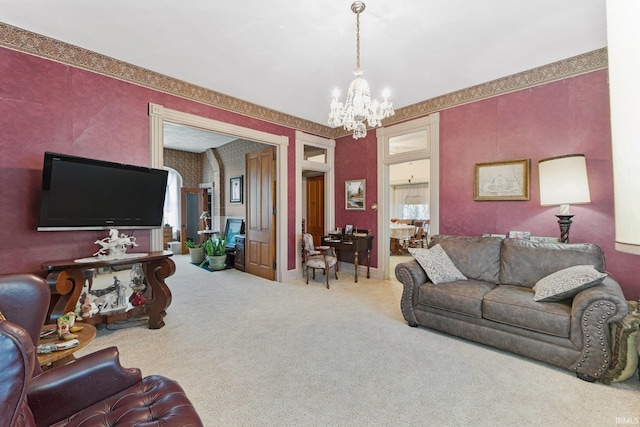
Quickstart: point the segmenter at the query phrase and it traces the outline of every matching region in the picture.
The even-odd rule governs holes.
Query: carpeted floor
[[[77,353],[82,355],[113,344],[119,347],[123,366],[142,368],[143,375],[160,374],[178,380],[194,403],[206,426],[613,426],[640,417],[640,383],[637,375],[627,381],[609,386],[583,382],[568,371],[426,329],[408,327],[399,309],[401,286],[398,282],[361,278],[356,285],[351,275],[339,272],[340,280],[331,279],[331,290],[324,288],[324,276],[318,273],[314,282],[273,283],[235,270],[208,272],[189,264],[188,256],[174,256],[178,271],[167,280],[174,296],[162,329],[150,330],[142,323],[115,324],[99,330],[95,342]]]

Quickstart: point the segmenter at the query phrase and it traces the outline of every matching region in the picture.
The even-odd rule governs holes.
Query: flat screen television
[[[168,172],[163,170],[98,160],[50,152],[45,152],[43,168],[38,231],[79,230],[101,230],[114,228],[131,229],[147,229],[162,227],[164,203]]]

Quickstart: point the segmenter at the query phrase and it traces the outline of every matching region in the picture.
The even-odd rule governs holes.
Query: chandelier
[[[353,73],[355,78],[350,84],[345,104],[339,101],[339,93],[337,87],[333,92],[333,96],[329,118],[329,125],[334,126],[342,126],[348,131],[353,131],[353,139],[365,137],[367,132],[365,122],[372,127],[381,126],[381,120],[394,114],[392,103],[388,101],[389,92],[386,88],[383,92],[384,102],[380,103],[371,100],[370,87],[366,80],[362,78],[364,71],[360,66],[360,15],[365,9],[365,4],[359,0],[351,4],[351,9],[356,15],[356,48],[357,56],[356,67]]]

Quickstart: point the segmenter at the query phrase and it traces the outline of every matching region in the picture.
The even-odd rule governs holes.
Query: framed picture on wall
[[[366,204],[366,184],[365,179],[361,179],[357,180],[349,180],[345,181],[345,210],[359,210],[364,211]]]
[[[529,159],[520,159],[519,160],[492,162],[475,164],[474,173],[474,201],[508,201],[529,200]]]
[[[230,178],[230,203],[237,204],[243,204],[243,176],[238,176]]]

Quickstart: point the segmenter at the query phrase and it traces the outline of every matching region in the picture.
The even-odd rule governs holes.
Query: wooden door
[[[261,150],[246,154],[247,196],[247,216],[245,237],[245,248],[246,272],[271,280],[275,280],[275,242],[276,223],[275,218],[275,149],[272,145]]]
[[[183,187],[181,190],[181,231],[180,235],[181,241],[181,254],[189,253],[186,244],[187,238],[195,242],[200,242],[202,236],[197,233],[204,226],[200,217],[202,213],[208,206],[207,190],[198,188],[189,188]]]
[[[314,241],[314,245],[317,246],[321,245],[321,238],[324,234],[325,229],[324,222],[324,175],[306,178],[306,232],[312,234]]]

